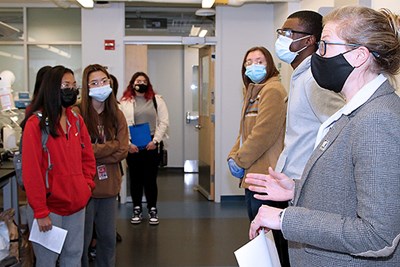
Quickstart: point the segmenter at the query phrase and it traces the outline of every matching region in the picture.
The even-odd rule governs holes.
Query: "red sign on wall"
[[[104,40],[104,49],[107,50],[115,50],[115,40]]]

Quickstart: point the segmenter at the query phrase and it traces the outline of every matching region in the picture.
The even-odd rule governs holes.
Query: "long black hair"
[[[60,65],[53,67],[45,73],[38,93],[35,100],[32,104],[31,108],[27,114],[25,118],[21,124],[23,130],[27,121],[36,111],[40,111],[43,116],[40,122],[40,127],[42,130],[46,130],[46,121],[48,122],[49,128],[49,134],[54,137],[59,136],[57,132],[57,126],[59,122],[62,110],[61,101],[61,85],[64,74],[69,73],[74,74],[72,70]]]
[[[46,65],[39,69],[36,76],[36,80],[35,82],[33,95],[32,100],[33,103],[34,101],[39,91],[41,84],[43,80],[43,78],[46,72],[51,69],[51,66]]]

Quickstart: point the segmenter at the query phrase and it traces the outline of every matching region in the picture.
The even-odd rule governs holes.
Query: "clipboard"
[[[144,149],[151,140],[151,136],[149,123],[141,123],[143,124],[138,124],[129,126],[129,130],[131,139],[131,143],[135,145],[140,149]]]

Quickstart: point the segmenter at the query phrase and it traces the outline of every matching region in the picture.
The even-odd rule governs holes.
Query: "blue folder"
[[[149,123],[145,123],[141,124],[138,124],[129,126],[130,135],[131,139],[131,143],[135,145],[140,149],[144,149],[151,140],[151,136]]]

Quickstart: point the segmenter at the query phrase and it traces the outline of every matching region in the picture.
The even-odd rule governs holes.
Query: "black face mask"
[[[145,93],[147,91],[148,87],[148,85],[144,84],[136,84],[138,85],[134,85],[134,89],[138,92],[141,93]]]
[[[75,104],[76,100],[77,100],[78,90],[74,88],[64,88],[66,89],[61,89],[61,103],[64,108],[66,108]]]
[[[325,58],[315,53],[311,56],[311,71],[314,78],[320,87],[339,93],[342,89],[347,79],[351,73],[355,69],[347,61],[344,57],[343,53],[333,57]]]

